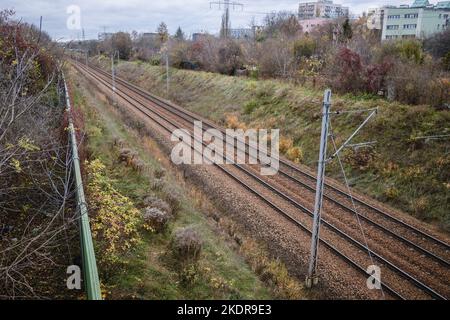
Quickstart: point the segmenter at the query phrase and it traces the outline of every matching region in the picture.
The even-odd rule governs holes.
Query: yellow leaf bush
[[[292,161],[296,163],[301,163],[303,159],[303,154],[302,150],[298,147],[290,147],[286,153],[287,158]]]
[[[139,243],[139,226],[142,221],[140,212],[129,198],[123,195],[113,187],[112,181],[107,175],[105,165],[97,159],[90,162],[86,162],[86,169],[88,177],[88,182],[87,189],[89,201],[90,212],[92,213],[91,222],[92,234],[96,244],[99,263],[105,268],[111,268],[123,262],[121,258],[131,249]]]

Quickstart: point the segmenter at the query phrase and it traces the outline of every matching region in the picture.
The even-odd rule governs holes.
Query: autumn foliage
[[[376,94],[384,88],[387,75],[392,66],[392,64],[386,61],[379,64],[371,64],[365,65],[362,60],[359,54],[346,47],[342,47],[337,53],[335,59],[335,63],[330,68],[331,71],[329,81],[332,86],[339,91],[344,92],[368,92],[374,94]]]
[[[135,208],[133,202],[113,187],[112,182],[107,175],[105,165],[99,160],[94,160],[85,164],[85,166],[88,176],[87,192],[89,196],[89,207],[92,218],[91,223],[92,234],[97,248],[99,262],[103,270],[110,270],[120,265],[123,260],[122,257],[135,245],[139,243],[139,237],[138,230],[141,220],[141,214],[139,210]]]

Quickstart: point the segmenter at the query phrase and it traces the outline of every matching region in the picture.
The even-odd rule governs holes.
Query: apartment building
[[[319,0],[315,2],[310,2],[300,3],[298,16],[300,24],[304,32],[311,32],[315,28],[321,25],[328,23],[331,19],[335,19],[341,17],[349,17],[349,8],[343,6],[339,4],[334,4],[333,1],[327,0]]]
[[[444,30],[450,25],[450,1],[439,2],[435,5],[430,4],[428,0],[416,0],[412,5],[390,6],[369,10],[367,25],[369,29],[378,29],[382,30],[381,40],[403,39],[410,38],[418,38],[422,39]]]
[[[299,4],[299,11],[298,16],[299,20],[302,20],[318,18],[324,18],[333,19],[349,15],[349,8],[345,7],[340,4],[335,4],[330,0],[320,0],[313,2],[305,2]]]

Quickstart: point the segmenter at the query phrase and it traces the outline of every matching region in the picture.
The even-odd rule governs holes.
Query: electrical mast
[[[235,9],[239,7],[243,10],[243,6],[245,6],[241,3],[234,2],[227,0],[223,0],[225,1],[210,2],[210,9],[214,6],[218,6],[220,8],[218,9],[224,8],[224,13],[222,17],[221,29],[220,34],[222,38],[229,38],[230,34],[231,25],[230,16],[230,5],[234,11]]]
[[[306,282],[306,286],[309,288],[317,284],[318,280],[316,273],[318,247],[320,232],[321,213],[322,207],[323,193],[325,173],[326,156],[327,152],[327,146],[329,127],[329,122],[331,102],[331,90],[325,90],[322,112],[322,125],[320,145],[320,151],[318,165],[316,192],[314,215],[311,246],[310,260]]]
[[[344,148],[353,146],[361,147],[374,144],[375,142],[360,143],[355,145],[350,145],[351,142],[369,121],[373,117],[377,114],[378,108],[363,110],[355,110],[331,112],[331,90],[327,89],[324,94],[324,99],[322,109],[322,124],[317,178],[315,204],[314,211],[313,224],[309,265],[306,280],[306,286],[310,288],[318,284],[317,266],[318,258],[318,248],[320,240],[321,212],[322,212],[324,188],[325,170],[327,163],[338,157],[344,176],[345,174],[339,155]],[[363,113],[370,112],[369,116],[360,125],[339,148],[337,148],[331,126],[330,115],[334,114],[338,115],[346,113]],[[327,157],[327,144],[330,136],[336,151],[329,157]],[[345,177],[347,188],[353,203],[353,198],[350,192],[350,188],[347,180]],[[370,249],[365,239],[367,250],[371,258]]]

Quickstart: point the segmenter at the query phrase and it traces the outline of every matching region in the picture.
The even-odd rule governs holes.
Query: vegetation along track
[[[445,257],[448,253],[448,245],[443,241],[401,221],[397,218],[378,209],[362,200],[358,199],[359,210],[366,230],[369,243],[379,243],[371,253],[377,264],[383,267],[383,287],[388,294],[398,298],[431,298],[444,299],[448,294],[448,263]],[[217,166],[228,175],[259,197],[267,204],[309,234],[312,212],[305,206],[311,203],[313,176],[282,159],[282,166],[279,176],[273,178],[259,177],[254,167],[237,165],[230,167]],[[350,219],[356,213],[348,206],[348,195],[336,187],[328,185],[337,195],[327,194],[323,222],[326,230],[321,234],[321,241],[326,247],[364,275],[366,275],[367,257],[367,250],[358,229]],[[170,132],[169,126],[176,128],[191,128],[194,120],[202,120],[206,128],[214,128],[224,131],[209,121],[144,91],[118,78],[117,82],[117,95],[131,104],[143,114],[156,122]],[[98,69],[88,69],[81,65],[77,66],[103,85],[110,86],[110,75]],[[375,212],[390,218],[377,222],[373,216]],[[311,191],[309,196],[300,198],[302,188]],[[402,233],[394,229],[393,222],[406,230]],[[372,212],[367,213],[360,207],[365,205]]]

